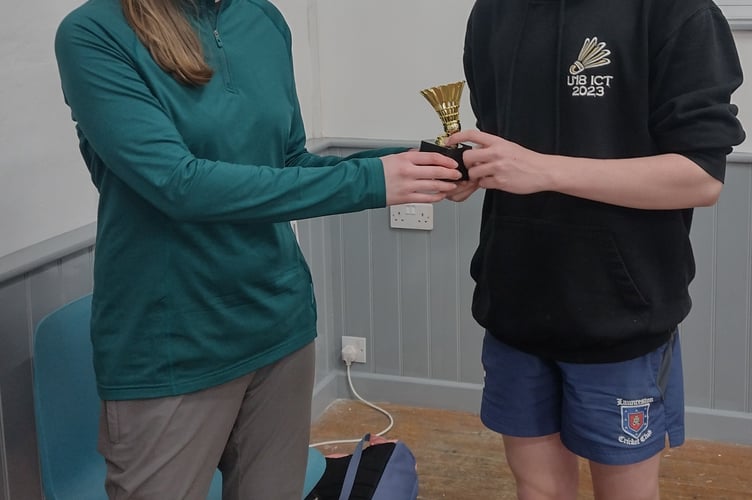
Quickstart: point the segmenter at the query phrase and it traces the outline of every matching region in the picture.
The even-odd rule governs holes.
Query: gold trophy
[[[440,153],[453,159],[458,162],[458,168],[462,175],[462,180],[468,180],[467,170],[463,162],[463,152],[472,147],[463,143],[453,146],[446,146],[445,141],[447,137],[461,130],[459,118],[459,108],[461,96],[465,81],[461,81],[425,89],[420,92],[428,101],[439,116],[444,128],[445,134],[437,137],[435,141],[425,140],[421,142],[420,151]]]

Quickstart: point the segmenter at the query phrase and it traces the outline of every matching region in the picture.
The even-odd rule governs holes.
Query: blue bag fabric
[[[352,455],[326,457],[327,465],[323,476],[306,500],[416,500],[419,488],[415,457],[408,447],[400,441],[386,440],[377,436],[372,439],[370,434],[366,434],[359,442]]]

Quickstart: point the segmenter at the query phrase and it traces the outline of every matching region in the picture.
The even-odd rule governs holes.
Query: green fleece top
[[[316,308],[311,277],[288,221],[385,206],[385,187],[380,159],[324,157],[309,154],[294,83],[290,31],[279,11],[265,0],[223,0],[217,8],[213,1],[201,0],[195,22],[214,76],[205,87],[184,86],[160,69],[125,20],[118,0],[90,0],[67,16],[58,28],[55,46],[64,95],[76,124],[82,156],[100,193],[94,274],[92,337],[99,395],[106,400],[151,398],[187,393],[220,384],[274,362],[311,342],[316,336]]]

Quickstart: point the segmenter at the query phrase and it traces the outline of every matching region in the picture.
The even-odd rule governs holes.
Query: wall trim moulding
[[[733,30],[742,31],[752,30],[752,3],[748,0],[727,0],[723,1],[717,1],[717,3],[728,20],[730,25]]]

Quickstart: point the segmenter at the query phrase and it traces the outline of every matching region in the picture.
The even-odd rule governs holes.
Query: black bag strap
[[[339,500],[348,500],[353,488],[354,483],[365,444],[370,440],[370,432],[361,439],[353,453],[345,476]]]

